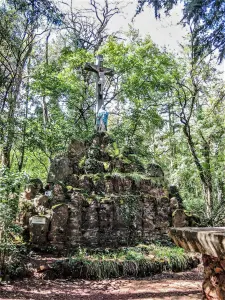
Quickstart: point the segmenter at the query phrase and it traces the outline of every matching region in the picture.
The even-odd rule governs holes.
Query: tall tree
[[[48,1],[27,1],[13,0],[11,1],[7,1],[0,6],[0,36],[1,40],[0,47],[0,72],[1,76],[0,89],[1,96],[0,103],[0,112],[2,151],[2,164],[7,167],[10,167],[10,156],[13,143],[16,137],[17,118],[20,113],[19,103],[23,107],[23,101],[20,103],[21,97],[20,98],[21,87],[23,80],[24,73],[36,39],[41,35],[41,23],[44,17],[45,20],[42,29],[45,30],[49,23],[58,23],[60,16],[57,8]]]
[[[215,68],[211,66],[211,62],[206,62],[202,61],[198,64],[192,64],[186,65],[186,69],[189,70],[184,76],[176,79],[176,84],[173,86],[175,99],[178,105],[176,105],[176,114],[179,118],[182,125],[183,132],[187,142],[194,162],[198,171],[203,187],[206,206],[207,216],[211,217],[215,204],[215,191],[213,185],[213,175],[214,173],[212,164],[213,158],[213,151],[212,146],[216,141],[215,137],[218,133],[218,129],[214,132],[206,130],[208,126],[205,117],[207,115],[214,114],[214,109],[210,102],[211,99],[215,98],[218,104],[223,102],[225,96],[225,92],[221,81],[213,75]],[[222,126],[219,130],[223,136],[224,132],[224,128]],[[201,126],[202,118],[204,118],[205,126]]]
[[[68,41],[70,46],[85,49],[92,52],[96,53],[100,47],[107,39],[109,35],[109,23],[113,18],[116,15],[121,13],[124,7],[125,6],[118,1],[103,0],[105,1],[89,0],[89,7],[85,9],[78,9],[73,6],[73,1],[68,5],[69,9],[66,15],[65,21],[66,35],[67,47],[68,45]],[[115,35],[115,33],[112,34]]]

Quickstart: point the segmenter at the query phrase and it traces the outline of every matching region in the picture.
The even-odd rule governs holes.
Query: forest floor
[[[153,276],[153,277],[141,279],[118,279],[97,281],[77,280],[44,280],[40,278],[38,279],[25,279],[22,281],[15,281],[10,284],[0,285],[0,300],[6,299],[17,300],[22,300],[26,299],[33,300],[113,300],[156,300],[160,299],[167,300],[180,300],[193,299],[197,300],[202,298],[202,294],[201,290],[202,284],[202,272],[198,269],[193,269],[195,270],[177,273],[167,272]]]

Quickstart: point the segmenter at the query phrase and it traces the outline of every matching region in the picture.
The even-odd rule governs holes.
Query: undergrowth
[[[197,266],[198,260],[185,253],[183,249],[176,247],[165,247],[153,244],[147,245],[141,244],[135,247],[130,247],[115,249],[106,248],[102,249],[80,249],[73,255],[71,255],[68,259],[55,262],[52,268],[53,273],[57,274],[57,279],[59,276],[66,277],[92,279],[97,279],[99,280],[108,278],[127,277],[129,276],[134,277],[144,277],[149,276],[166,271],[182,271]]]

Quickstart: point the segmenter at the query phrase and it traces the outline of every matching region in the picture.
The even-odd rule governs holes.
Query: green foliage
[[[84,167],[86,159],[87,159],[86,156],[83,156],[79,162],[78,166],[81,168]]]
[[[132,146],[136,154],[144,156],[149,153],[146,139],[154,133],[159,128],[163,128],[164,120],[157,110],[156,105],[168,90],[173,80],[173,75],[177,72],[175,60],[170,54],[157,48],[149,37],[142,39],[139,38],[137,33],[131,30],[128,43],[124,43],[118,42],[111,38],[101,50],[108,64],[114,68],[120,79],[120,94],[119,98],[121,103],[120,116],[120,123],[116,120],[111,119],[111,130],[118,143],[127,146]]]
[[[137,252],[134,250],[128,250],[125,256],[125,259],[128,260],[133,260],[137,261],[143,259],[144,259],[144,255],[142,253],[138,252]]]
[[[106,172],[108,171],[110,166],[110,162],[103,162],[104,168]]]
[[[30,98],[30,76],[32,51],[37,40],[40,36],[40,32],[44,27],[46,32],[50,24],[59,25],[62,19],[62,15],[59,11],[55,4],[50,1],[40,1],[38,0],[34,3],[30,1],[16,0],[0,1],[0,38],[1,42],[0,49],[0,105],[1,109],[0,124],[0,144],[1,150],[4,149],[3,154],[4,158],[2,162],[4,166],[11,167],[11,163],[12,151],[16,158],[17,170],[22,170],[25,153],[28,122],[28,115],[30,116],[28,110]]]
[[[146,176],[147,175],[141,173],[133,172],[134,173],[129,173],[127,174],[128,178],[129,178],[134,181],[137,186],[141,181],[142,180],[150,179]]]
[[[28,179],[27,175],[18,173],[12,172],[7,168],[3,168],[1,169],[0,170],[0,183],[1,181],[0,188],[0,203],[3,205],[7,205],[7,206],[12,213],[12,216],[15,217],[18,209],[18,203],[19,195],[21,188],[23,188],[22,184],[26,181],[28,181]]]
[[[58,261],[52,265],[52,269],[56,273],[60,270],[61,275],[66,276],[62,273],[65,271],[65,273],[73,278],[79,278],[96,279],[100,280],[109,278],[124,277],[130,276],[133,277],[141,277],[150,276],[165,270],[172,271],[179,271],[187,269],[197,265],[198,260],[185,253],[183,249],[175,247],[165,247],[154,244],[148,245],[138,245],[134,247],[114,249],[107,248],[101,249],[85,249],[79,248],[76,254],[71,256],[68,260]]]
[[[219,61],[221,62],[225,55],[225,35],[224,31],[225,13],[224,1],[222,0],[215,1],[211,0],[192,0],[188,1],[186,0],[181,1],[184,5],[183,13],[183,17],[181,17],[183,24],[191,24],[193,33],[193,42],[194,46],[193,48],[194,52],[193,53],[195,57],[201,57],[202,53],[208,54],[217,49],[219,54]],[[135,13],[139,14],[143,9],[145,4],[153,7],[155,11],[155,17],[160,19],[160,13],[162,9],[168,15],[170,11],[173,7],[180,2],[177,0],[142,0],[138,1],[137,12]]]
[[[27,257],[28,253],[28,250],[26,245],[22,244],[23,245],[18,245],[14,247],[13,252],[11,249],[10,256],[6,261],[5,267],[4,270],[3,279],[7,279],[8,277],[11,279],[15,279],[22,278],[28,275],[29,273],[29,268],[26,264]]]
[[[44,157],[51,161],[53,157],[60,153],[65,152],[70,141],[74,139],[85,140],[93,134],[94,128],[94,114],[92,109],[94,93],[92,86],[86,79],[86,74],[83,73],[83,68],[86,61],[92,60],[92,55],[84,49],[77,49],[74,51],[64,48],[55,60],[49,60],[48,64],[44,63],[37,66],[33,74],[33,78],[31,88],[31,92],[34,98],[38,97],[40,103],[45,99],[47,106],[47,120],[43,121],[43,106],[33,101],[32,105],[36,108],[36,113],[28,121],[29,126],[27,135],[27,139],[29,143],[29,153],[34,154],[39,153],[35,156],[42,156],[42,163],[48,168],[48,163],[43,162]]]
[[[43,182],[45,182],[47,177],[48,172],[50,163],[48,156],[43,152],[39,149],[34,149],[37,148],[33,145],[30,145],[30,149],[31,150],[27,149],[23,167],[23,171],[28,174],[30,178],[38,178]],[[13,170],[17,170],[16,160],[14,159],[13,158],[11,169]],[[32,150],[33,147],[33,152]]]
[[[7,270],[6,266],[9,261],[14,257],[17,252],[17,244],[20,244],[22,241],[21,236],[22,229],[15,221],[18,210],[18,203],[20,190],[23,186],[26,176],[17,173],[13,173],[8,169],[1,169],[0,172],[0,235],[0,270],[5,276]]]
[[[111,145],[111,143],[107,146],[106,151],[110,156],[110,157],[114,158],[119,157],[120,153],[120,150],[118,146],[117,142],[113,142]]]
[[[61,23],[63,16],[55,4],[48,0],[43,1],[39,0],[36,0],[35,5],[34,5],[28,0],[7,0],[6,2],[12,6],[15,10],[16,11],[18,11],[26,16],[30,24],[31,22],[34,26],[34,24],[38,23],[40,18],[46,18],[47,21],[57,25],[61,24]]]

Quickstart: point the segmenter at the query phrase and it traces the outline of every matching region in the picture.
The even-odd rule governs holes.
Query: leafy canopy
[[[149,5],[153,7],[155,11],[155,17],[160,19],[160,13],[162,9],[167,15],[172,8],[180,2],[184,5],[182,22],[185,24],[189,24],[193,25],[194,41],[194,48],[195,56],[197,57],[201,56],[203,52],[209,53],[217,49],[219,53],[218,60],[221,62],[225,55],[225,4],[224,0],[180,0],[182,1],[174,0],[138,0],[136,14],[139,14],[144,8],[145,4]]]

